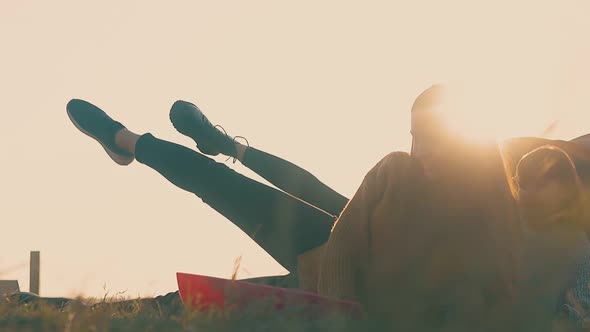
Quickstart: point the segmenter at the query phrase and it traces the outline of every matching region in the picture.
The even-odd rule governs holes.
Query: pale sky
[[[105,291],[147,296],[176,290],[175,271],[230,277],[236,257],[243,256],[239,278],[277,274],[286,272],[239,230],[196,197],[173,186],[154,171],[138,163],[123,168],[113,163],[98,144],[77,131],[67,118],[64,107],[70,98],[83,98],[98,105],[135,132],[147,132],[192,147],[192,141],[175,132],[168,119],[169,108],[177,98],[196,102],[214,123],[223,125],[230,134],[246,136],[252,145],[297,163],[349,198],[369,168],[388,152],[409,149],[409,110],[414,98],[425,88],[436,82],[467,82],[476,92],[478,105],[467,114],[454,114],[453,121],[470,133],[493,132],[500,135],[535,135],[553,120],[561,119],[554,136],[566,139],[590,132],[590,104],[586,90],[590,87],[590,4],[587,0],[523,1],[422,1],[262,0],[240,1],[0,1],[0,127],[1,139],[0,279],[18,279],[23,290],[28,290],[28,255],[31,250],[41,250],[41,294],[46,296],[105,295]],[[252,176],[242,165],[235,164],[236,170]]]

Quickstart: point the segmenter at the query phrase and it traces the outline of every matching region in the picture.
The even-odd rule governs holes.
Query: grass
[[[217,331],[325,331],[368,331],[365,322],[352,320],[342,316],[335,315],[319,319],[310,319],[302,318],[301,311],[290,309],[279,312],[265,309],[263,304],[251,307],[242,312],[223,311],[219,310],[204,312],[188,310],[182,306],[175,308],[163,308],[154,304],[153,299],[138,299],[119,302],[114,299],[102,300],[96,303],[89,299],[80,299],[61,307],[47,302],[18,303],[7,299],[0,302],[0,332],[24,331],[62,331],[66,332],[89,331]],[[552,331],[580,331],[567,326],[555,327]]]
[[[63,331],[67,332],[84,331],[287,331],[361,331],[365,329],[361,326],[362,322],[334,316],[319,320],[303,319],[297,310],[285,310],[279,313],[254,307],[244,312],[213,311],[205,312],[187,310],[182,306],[179,311],[152,305],[150,299],[125,300],[125,305],[111,300],[92,305],[91,300],[77,299],[77,302],[61,307],[49,303],[41,302],[22,304],[7,300],[0,304],[0,331]]]
[[[311,319],[298,308],[294,308],[277,311],[271,308],[272,304],[259,302],[239,312],[216,310],[198,311],[185,308],[180,302],[163,301],[163,305],[153,299],[128,299],[121,293],[99,299],[87,298],[78,298],[64,306],[62,302],[53,303],[37,299],[28,303],[9,297],[0,299],[0,332],[57,331],[71,332],[86,331],[192,331],[196,332],[251,331],[363,331],[367,330],[363,322],[346,317],[342,314],[318,319]],[[236,261],[231,279],[235,280],[241,261],[241,256]]]
[[[67,332],[90,331],[190,331],[198,332],[216,331],[220,332],[227,331],[328,331],[367,331],[368,327],[364,321],[350,319],[342,314],[321,315],[321,319],[309,317],[309,312],[303,312],[301,308],[291,308],[275,311],[270,302],[258,302],[241,311],[219,310],[198,311],[185,308],[176,297],[164,298],[163,302],[152,298],[126,299],[122,293],[100,299],[78,298],[63,305],[62,301],[51,302],[47,299],[37,299],[28,302],[12,297],[0,298],[0,332],[24,331],[62,331]],[[569,320],[561,320],[552,330],[557,332],[579,331],[579,328],[572,327]]]

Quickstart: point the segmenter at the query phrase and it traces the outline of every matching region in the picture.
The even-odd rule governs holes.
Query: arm
[[[371,250],[383,251],[392,248],[391,243],[387,243],[391,237],[386,235],[397,230],[396,222],[398,214],[397,208],[402,207],[406,193],[407,185],[413,176],[408,170],[415,169],[411,158],[407,153],[395,152],[385,157],[374,167],[368,173],[353,198],[341,214],[334,227],[325,248],[318,285],[318,290],[320,294],[351,299],[357,299],[362,298],[366,290],[364,284],[367,272],[370,268]]]
[[[366,177],[353,198],[345,208],[335,224],[329,239],[325,246],[323,258],[320,263],[320,273],[318,283],[318,292],[323,295],[349,299],[357,299],[359,295],[357,287],[360,268],[363,260],[367,261],[369,248],[368,237],[368,212],[365,208],[370,192]]]
[[[560,299],[560,309],[570,317],[576,320],[584,319],[582,318],[587,315],[587,310],[590,306],[590,290],[588,286],[590,283],[590,258],[586,257],[580,265],[578,270],[576,271],[574,280],[569,285],[565,293],[564,297]]]

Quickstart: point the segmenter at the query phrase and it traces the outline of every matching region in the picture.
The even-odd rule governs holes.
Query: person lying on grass
[[[361,186],[336,223],[325,250],[319,285],[320,294],[360,300],[377,321],[404,330],[418,327],[455,330],[541,330],[550,329],[559,300],[572,276],[585,281],[588,270],[576,271],[582,257],[588,260],[588,245],[577,234],[559,229],[549,232],[542,246],[527,234],[521,231],[505,170],[511,171],[515,150],[539,144],[545,140],[528,138],[510,140],[504,148],[516,147],[504,156],[495,143],[488,146],[469,146],[435,120],[436,107],[428,103],[419,103],[420,99],[429,100],[428,95],[421,95],[414,106],[412,114],[413,154],[395,153],[385,158],[367,174]],[[577,144],[556,142],[578,152],[579,161],[584,162],[589,154]],[[577,297],[588,298],[588,287],[579,287]],[[425,169],[422,173],[411,157],[418,157]],[[543,164],[530,163],[532,169],[543,169]],[[500,325],[512,321],[511,325]]]
[[[362,303],[369,317],[383,330],[414,331],[430,330],[461,331],[488,331],[513,330],[515,322],[511,316],[518,302],[517,279],[521,238],[516,207],[509,190],[499,149],[495,145],[485,146],[466,143],[444,127],[438,117],[445,91],[440,87],[434,87],[419,96],[412,110],[412,130],[413,142],[411,154],[396,152],[387,156],[366,175],[361,185],[336,222],[324,250],[318,288],[319,294],[356,300]]]
[[[196,195],[247,233],[254,236],[254,240],[289,270],[293,272],[286,283],[282,280],[280,285],[316,291],[318,273],[317,268],[322,245],[328,240],[333,223],[349,200],[326,186],[310,173],[287,161],[262,151],[238,143],[211,123],[195,105],[180,100],[173,104],[169,117],[177,129],[194,140],[202,154],[179,145],[158,139],[149,134],[137,135],[112,119],[100,109],[85,101],[74,99],[67,104],[68,115],[76,127],[99,142],[115,162],[125,166],[135,159],[160,173],[177,186]],[[280,190],[270,187],[248,178],[209,158],[203,154],[215,155],[220,153],[233,157],[266,179]],[[428,173],[436,170],[438,164],[430,162],[428,154],[420,154],[420,146],[415,146],[411,155],[422,164]],[[436,150],[438,142],[430,140],[415,141],[416,145],[431,145],[430,150]],[[425,98],[417,98],[414,108],[423,103]],[[441,87],[435,86],[426,91],[436,90]],[[179,298],[173,295],[165,298]],[[424,129],[425,137],[429,133]]]

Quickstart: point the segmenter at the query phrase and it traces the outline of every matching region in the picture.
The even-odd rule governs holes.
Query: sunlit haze
[[[410,149],[410,110],[414,97],[433,83],[458,82],[470,88],[464,107],[452,110],[447,117],[455,128],[471,139],[541,134],[553,121],[559,121],[550,136],[567,139],[590,132],[590,106],[587,90],[590,85],[590,2],[582,0],[472,2],[468,1],[285,1],[263,0],[239,1],[3,1],[0,10],[0,62],[1,202],[0,279],[19,279],[22,290],[28,290],[28,252],[41,250],[41,294],[47,296],[102,295],[125,291],[129,296],[162,294],[176,289],[175,271],[230,277],[237,257],[242,256],[239,278],[278,274],[287,272],[243,233],[193,195],[175,187],[157,173],[138,162],[124,168],[113,163],[98,144],[80,133],[68,120],[64,106],[73,97],[93,102],[136,133],[150,132],[159,137],[194,148],[192,141],[176,132],[167,118],[170,107],[177,98],[195,102],[215,124],[221,124],[230,134],[246,136],[251,145],[297,163],[342,194],[351,197],[368,169],[389,151]],[[259,179],[238,163],[226,162],[238,171]]]

